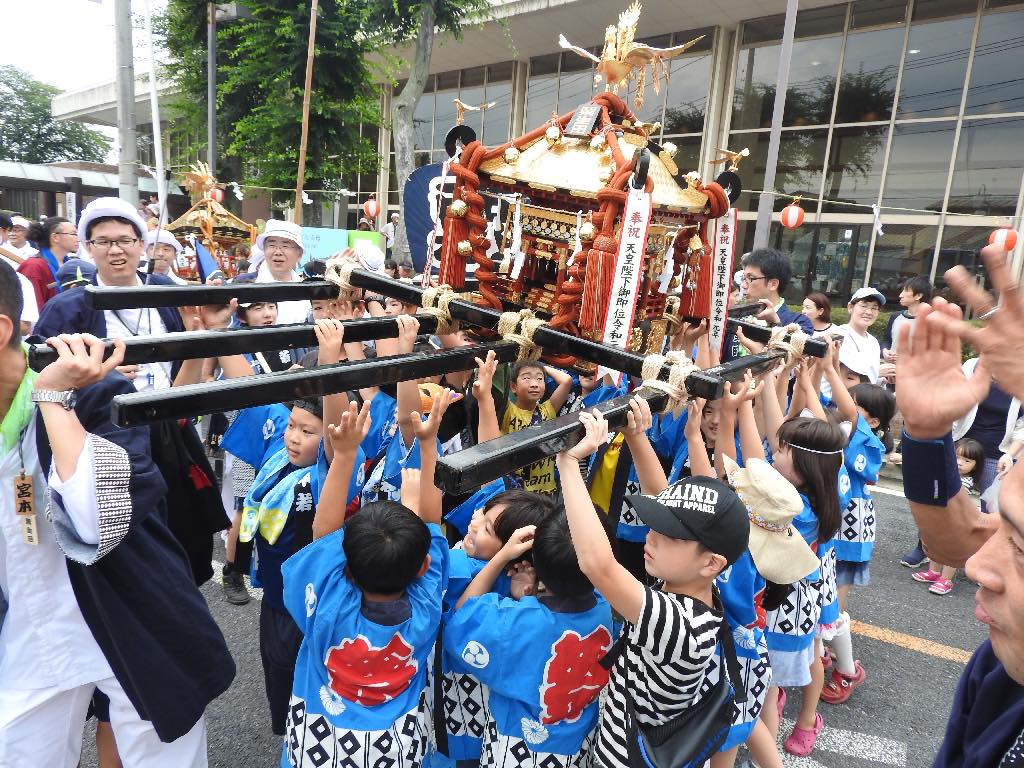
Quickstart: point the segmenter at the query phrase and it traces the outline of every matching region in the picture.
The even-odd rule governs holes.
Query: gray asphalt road
[[[950,649],[971,653],[985,637],[985,629],[972,618],[974,585],[962,578],[951,595],[940,597],[928,593],[926,587],[911,580],[909,571],[898,564],[899,557],[916,542],[916,534],[906,502],[901,498],[877,494],[878,534],[870,586],[853,590],[849,610],[854,619],[867,624],[872,635],[854,634],[854,649],[869,674],[866,682],[844,706],[819,705],[827,726],[811,759],[786,758],[786,765],[795,768],[868,768],[885,765],[910,768],[929,768],[941,739],[955,687],[963,668],[963,661],[943,659],[919,649],[952,656]],[[212,704],[207,713],[210,765],[219,768],[266,767],[277,765],[280,752],[279,741],[272,736],[264,696],[258,641],[258,602],[237,608],[223,601],[218,583],[210,583],[202,589],[228,641],[239,672],[231,689]],[[89,724],[82,766],[96,766]],[[784,716],[795,717],[800,696],[791,696]]]

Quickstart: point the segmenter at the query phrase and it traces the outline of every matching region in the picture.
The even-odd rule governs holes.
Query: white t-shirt
[[[282,325],[289,324],[298,324],[307,322],[311,311],[311,303],[307,300],[277,302],[278,315],[276,324]],[[255,282],[263,283],[283,282],[277,280],[271,273],[265,261],[259,267]],[[303,282],[298,274],[293,271],[291,282]]]
[[[23,302],[23,307],[20,321],[29,323],[33,325],[39,318],[39,312],[35,292],[32,284],[25,276],[20,273],[16,273],[22,290]]]
[[[843,333],[844,340],[840,350],[840,362],[855,372],[868,377],[871,383],[877,383],[881,353],[879,342],[875,337],[868,333],[861,334],[853,330],[848,323],[837,327],[837,331]]]
[[[153,308],[136,308],[134,309],[106,310],[104,314],[107,329],[106,334],[108,338],[118,338],[127,339],[137,336],[165,335],[168,331],[158,311]],[[133,382],[137,391],[159,390],[171,388],[173,381],[171,377],[172,365],[170,361],[141,364]],[[141,287],[145,284],[137,277],[137,285]],[[105,285],[97,276],[97,284],[101,286]]]
[[[382,234],[384,234],[386,239],[386,248],[393,248],[395,239],[396,229],[395,225],[390,220],[381,227]]]

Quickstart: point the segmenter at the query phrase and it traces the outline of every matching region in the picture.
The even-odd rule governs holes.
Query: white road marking
[[[815,752],[823,751],[900,768],[905,768],[907,764],[907,744],[871,734],[857,732],[826,726],[819,735],[815,747]],[[809,758],[797,758],[783,751],[784,765],[788,768],[817,768],[820,764]],[[780,725],[780,743],[792,730],[794,724],[793,720],[783,719]]]
[[[903,490],[886,488],[881,486],[870,486],[870,492],[872,495],[879,494],[901,498],[906,498]]]
[[[246,588],[246,590],[253,599],[260,601],[262,600],[263,590],[252,586],[247,576],[243,578]],[[213,579],[217,584],[222,584],[222,569],[224,564],[216,560],[212,560],[212,565],[214,572]]]

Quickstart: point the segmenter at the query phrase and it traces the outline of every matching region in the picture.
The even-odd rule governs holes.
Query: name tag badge
[[[20,521],[23,539],[26,544],[34,546],[39,544],[34,503],[34,492],[32,478],[22,471],[14,479],[14,495],[15,511]]]

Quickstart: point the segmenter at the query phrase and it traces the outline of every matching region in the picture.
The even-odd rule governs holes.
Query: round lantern
[[[224,190],[218,187],[214,187],[214,188],[210,190],[210,198],[218,203],[223,202],[224,198]]]
[[[1015,230],[1007,228],[1002,228],[992,232],[988,240],[989,244],[998,246],[1005,252],[1013,251],[1017,243],[1018,236]]]
[[[380,205],[375,196],[371,196],[363,205],[363,210],[366,217],[372,220],[376,219],[380,212]]]
[[[799,228],[802,224],[804,220],[804,210],[798,204],[794,203],[782,209],[780,216],[780,221],[785,228],[792,229]]]

